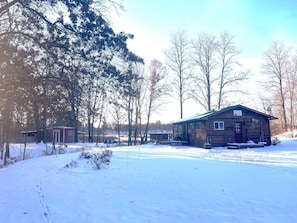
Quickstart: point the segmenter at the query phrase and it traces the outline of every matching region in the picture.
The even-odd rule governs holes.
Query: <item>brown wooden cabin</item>
[[[235,106],[231,106],[218,111],[213,111],[180,120],[173,123],[173,135],[174,139],[178,139],[183,141],[187,141],[189,146],[203,147],[207,144],[210,143],[212,147],[216,147],[225,146],[229,143],[244,143],[250,140],[256,143],[261,142],[265,142],[266,145],[271,145],[271,141],[270,120],[278,119],[272,116],[249,108],[241,105],[237,105]]]

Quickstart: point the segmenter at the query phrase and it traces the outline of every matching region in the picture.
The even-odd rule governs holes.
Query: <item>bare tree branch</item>
[[[165,53],[168,65],[173,72],[174,76],[173,77],[173,81],[172,83],[176,92],[178,96],[180,107],[180,118],[183,118],[183,105],[186,100],[189,99],[188,94],[190,90],[189,86],[190,80],[190,69],[189,46],[189,42],[185,31],[180,31],[175,33],[171,36],[170,45],[169,49]]]

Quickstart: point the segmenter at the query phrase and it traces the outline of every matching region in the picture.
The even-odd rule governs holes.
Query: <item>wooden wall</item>
[[[209,118],[206,125],[208,136],[213,146],[225,146],[229,142],[235,142],[235,129],[234,131],[235,122],[241,122],[242,126],[243,142],[247,142],[249,140],[256,142],[262,141],[266,141],[269,145],[271,144],[270,137],[270,128],[269,121],[267,117],[250,111],[248,110],[242,109],[242,116],[233,116],[233,110],[228,111]],[[225,129],[223,130],[215,130],[213,125],[214,121],[224,121]]]
[[[182,123],[174,124],[173,137],[181,137],[181,140],[188,141],[190,146],[204,147],[204,143],[210,142],[213,147],[221,146],[225,146],[229,143],[235,142],[235,122],[239,122],[242,123],[242,136],[243,142],[247,142],[249,140],[256,142],[266,142],[269,146],[271,142],[270,124],[267,116],[252,111],[244,108],[239,108],[242,112],[242,116],[235,116],[232,109],[226,111],[209,117],[205,120],[197,120],[189,121]],[[214,130],[214,121],[224,121],[224,130]]]

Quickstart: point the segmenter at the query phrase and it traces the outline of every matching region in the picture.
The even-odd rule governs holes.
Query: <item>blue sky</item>
[[[281,39],[290,43],[297,39],[297,9],[297,2],[293,0],[199,0],[187,0],[183,1],[161,0],[152,0],[148,1],[140,0],[122,0],[126,11],[121,13],[116,22],[117,29],[123,31],[130,32],[136,36],[131,44],[146,49],[145,46],[149,45],[149,53],[144,50],[136,49],[138,51],[146,55],[154,56],[154,50],[157,58],[160,50],[159,46],[166,48],[171,34],[179,30],[186,30],[190,36],[195,36],[199,31],[216,35],[223,31],[227,31],[231,34],[236,36],[237,45],[243,52],[247,56],[256,57],[263,54],[263,50],[267,49],[273,40]],[[156,48],[152,45],[157,44]]]
[[[148,61],[154,58],[164,60],[164,51],[169,45],[170,36],[175,32],[181,30],[186,30],[190,38],[202,32],[215,35],[219,35],[220,32],[226,31],[235,36],[236,47],[241,50],[241,62],[252,70],[253,74],[258,74],[261,61],[264,51],[267,50],[274,40],[282,40],[289,45],[296,46],[297,40],[297,0],[186,0],[182,1],[166,0],[123,0],[123,4],[126,10],[119,16],[114,16],[113,19],[116,31],[123,31],[132,33],[136,37],[128,43],[131,50]],[[185,112],[185,115],[192,115]]]

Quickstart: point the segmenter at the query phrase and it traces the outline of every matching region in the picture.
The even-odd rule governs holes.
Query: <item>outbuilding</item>
[[[154,131],[149,131],[150,141],[157,141],[161,142],[163,141],[167,141],[172,138],[172,129],[171,131],[169,130],[156,130]]]
[[[75,142],[75,128],[73,127],[58,126],[50,129],[47,129],[46,136],[47,142],[53,142],[53,139],[55,143],[71,143]]]
[[[234,105],[236,106],[231,106],[218,111],[213,111],[187,118],[186,118],[173,122],[173,137],[187,142],[190,146],[202,147],[211,145],[212,147],[225,146],[232,143],[245,143],[250,142],[261,143],[267,145],[271,145],[271,138],[270,121],[278,118],[271,115],[260,112],[242,105]]]

